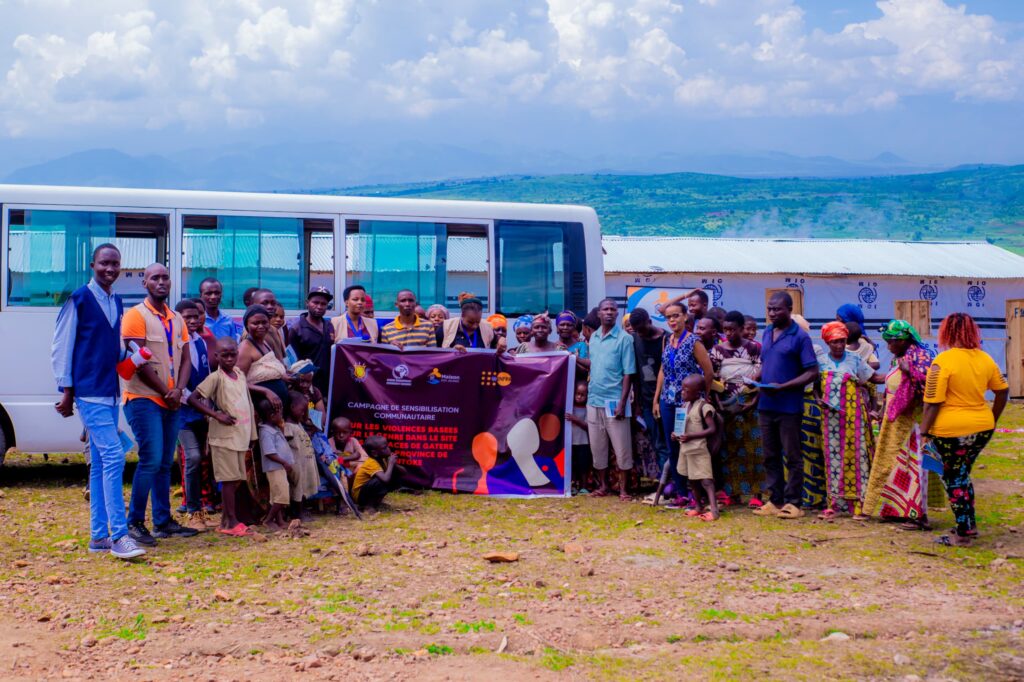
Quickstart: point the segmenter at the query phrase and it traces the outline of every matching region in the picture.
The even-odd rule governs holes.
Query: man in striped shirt
[[[381,332],[381,343],[395,345],[401,350],[408,347],[436,347],[435,331],[432,323],[427,320],[419,318],[415,312],[417,301],[415,294],[410,290],[406,289],[398,292],[396,301],[399,314],[394,321],[384,326]]]

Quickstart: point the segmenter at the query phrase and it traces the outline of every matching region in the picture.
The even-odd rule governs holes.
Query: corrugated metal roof
[[[606,237],[602,241],[605,251],[604,268],[606,273],[707,272],[762,274],[788,273],[834,275],[872,275],[917,276],[1004,279],[1024,279],[1024,257],[984,242],[916,242],[872,240],[750,239]]]

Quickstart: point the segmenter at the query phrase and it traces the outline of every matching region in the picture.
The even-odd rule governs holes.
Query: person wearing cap
[[[416,313],[417,301],[415,293],[408,289],[402,289],[396,295],[396,306],[399,314],[393,321],[384,326],[381,332],[381,342],[395,346],[400,350],[410,347],[436,347],[435,329],[432,323],[419,317]]]
[[[345,288],[343,294],[345,309],[344,313],[335,317],[331,322],[334,329],[336,342],[340,342],[348,339],[359,340],[369,343],[377,343],[379,339],[379,325],[366,310],[369,297],[363,285],[354,284]]]
[[[331,359],[331,348],[335,341],[335,329],[325,316],[328,306],[333,298],[332,294],[325,286],[312,287],[307,296],[306,311],[298,316],[287,329],[287,340],[300,360],[309,360],[316,368],[313,380],[314,385],[323,393],[327,394],[329,383],[329,371]]]
[[[469,295],[460,299],[460,317],[446,320],[436,334],[436,341],[438,346],[444,348],[452,348],[462,351],[473,348],[478,349],[495,349],[502,352],[506,346],[506,339],[495,334],[493,326],[482,319],[483,306],[481,300],[475,296]]]

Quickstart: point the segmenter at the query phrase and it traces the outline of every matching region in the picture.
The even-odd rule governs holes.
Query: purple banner
[[[383,435],[418,484],[443,491],[490,495],[569,496],[571,450],[569,429],[564,416],[571,404],[570,389],[574,374],[574,358],[564,352],[516,357],[487,351],[461,353],[437,349],[410,349],[401,352],[393,347],[343,343],[334,346],[329,404],[330,417],[345,416],[353,422],[354,435],[361,441],[372,435]]]

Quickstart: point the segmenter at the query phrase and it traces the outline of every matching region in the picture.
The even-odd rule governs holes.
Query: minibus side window
[[[547,312],[554,315],[565,309],[571,309],[579,315],[586,314],[586,275],[582,225],[574,223],[520,221],[500,221],[495,222],[496,247],[498,264],[497,281],[497,311],[509,316]]]
[[[126,305],[134,305],[146,295],[141,285],[142,271],[153,262],[167,263],[167,216],[159,214],[143,214],[108,211],[79,211],[36,209],[10,209],[8,215],[8,306],[42,307],[61,306],[74,290],[88,282],[92,275],[90,267],[93,249],[104,242],[114,243],[121,252],[122,274],[114,286],[114,292],[123,296]]]

